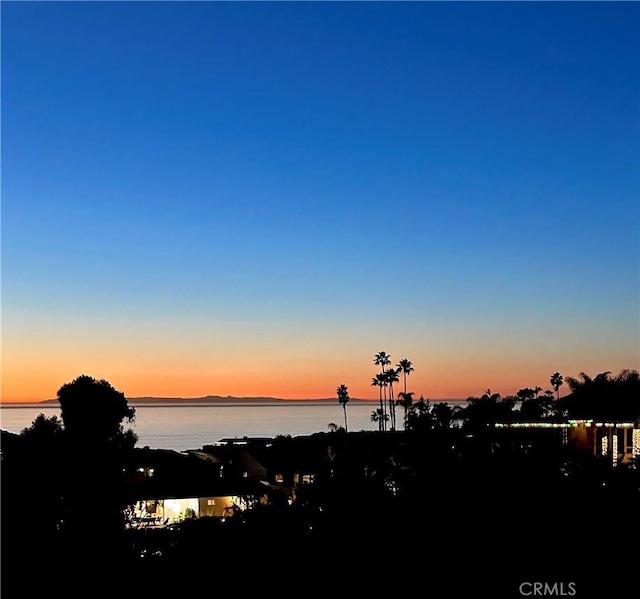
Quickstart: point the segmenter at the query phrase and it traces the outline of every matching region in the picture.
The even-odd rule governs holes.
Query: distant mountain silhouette
[[[250,404],[289,403],[337,403],[337,398],[295,399],[288,399],[269,397],[242,397],[209,395],[208,396],[192,398],[174,397],[128,397],[127,400],[130,405],[160,404],[241,404],[246,405]],[[366,400],[364,399],[351,398],[350,401],[355,402],[369,402],[374,403],[378,401],[377,399]],[[36,403],[43,404],[58,403],[58,399],[48,399]]]

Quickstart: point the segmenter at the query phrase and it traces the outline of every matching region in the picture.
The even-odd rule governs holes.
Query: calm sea
[[[136,405],[136,418],[132,427],[138,436],[138,446],[181,451],[200,448],[204,445],[218,443],[224,438],[249,437],[274,437],[278,435],[300,436],[320,432],[329,432],[331,422],[339,426],[345,425],[343,411],[336,399],[336,403],[292,403],[284,401],[275,405],[188,405],[184,406],[166,405]],[[57,405],[39,405],[22,406],[0,406],[0,428],[17,433],[29,426],[41,412],[46,416],[61,415]],[[371,422],[371,414],[379,405],[377,401],[365,402],[351,402],[347,406],[348,431],[377,430],[377,423]],[[399,429],[402,422],[402,408],[397,413]]]

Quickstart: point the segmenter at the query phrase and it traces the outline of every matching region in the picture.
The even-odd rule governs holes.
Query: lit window
[[[282,483],[284,482],[284,478],[282,474],[276,474],[275,477],[275,482],[278,483]]]
[[[215,499],[208,499],[207,501],[207,505],[211,506],[215,505]]]

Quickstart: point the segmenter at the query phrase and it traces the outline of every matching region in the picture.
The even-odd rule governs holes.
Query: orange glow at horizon
[[[341,384],[347,385],[351,398],[379,400],[378,388],[371,385],[371,380],[381,369],[374,364],[375,351],[366,352],[360,347],[348,347],[341,356],[306,343],[297,353],[277,347],[253,349],[242,354],[239,347],[225,354],[226,347],[208,353],[200,346],[172,348],[162,347],[153,352],[146,342],[133,348],[98,343],[78,347],[48,345],[44,339],[40,344],[16,343],[12,353],[5,352],[2,365],[2,403],[35,403],[56,397],[59,388],[82,374],[105,380],[128,397],[170,397],[191,398],[208,396],[271,397],[286,399],[315,399],[336,397],[336,388]],[[557,352],[542,352],[532,356],[526,348],[493,346],[482,353],[473,347],[459,348],[452,344],[436,349],[409,345],[406,351],[388,347],[394,365],[403,357],[410,359],[415,370],[407,377],[407,391],[413,392],[416,401],[421,395],[430,400],[464,399],[481,395],[488,389],[503,396],[514,394],[521,388],[540,386],[543,391],[550,388],[549,377],[558,370],[565,378],[584,372],[594,375],[607,370],[615,372],[629,366],[629,352],[603,358],[579,347],[563,348],[572,350],[569,359]],[[404,389],[404,381],[402,375],[394,387],[395,396]],[[561,389],[561,395],[569,390],[566,383]]]
[[[341,384],[347,384],[351,398],[379,400],[379,389],[370,384],[377,370],[347,373],[338,371],[329,377],[325,371],[319,374],[310,372],[280,373],[253,371],[244,373],[228,372],[213,374],[209,372],[165,371],[158,374],[121,372],[116,369],[90,370],[84,369],[61,379],[49,371],[42,372],[36,377],[10,387],[3,386],[2,403],[33,403],[55,398],[58,388],[82,374],[109,381],[117,390],[124,392],[128,398],[143,397],[160,397],[193,398],[208,396],[259,397],[271,397],[283,399],[317,399],[332,398],[336,396],[336,388]],[[467,367],[464,378],[456,371],[432,373],[428,376],[414,372],[407,377],[407,391],[414,392],[414,400],[419,399],[421,395],[430,400],[465,399],[470,395],[479,396],[488,388],[503,395],[515,394],[518,389],[538,385],[545,389],[550,388],[548,380],[550,372],[531,380],[531,376],[513,372],[507,377],[492,379],[492,374],[478,368],[473,371]],[[400,381],[394,385],[394,396],[404,390],[404,380],[400,375]]]

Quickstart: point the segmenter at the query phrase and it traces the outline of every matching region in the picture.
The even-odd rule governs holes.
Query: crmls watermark
[[[576,583],[572,582],[565,583],[561,582],[550,583],[546,582],[522,582],[518,588],[520,595],[524,597],[540,597],[544,596],[549,597],[571,597],[576,595]]]

